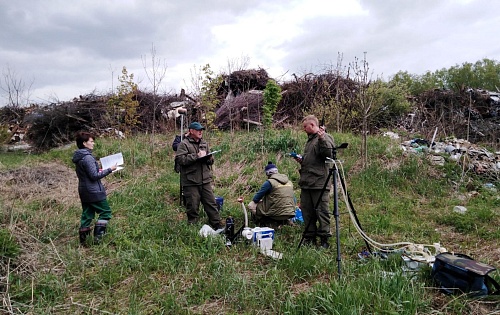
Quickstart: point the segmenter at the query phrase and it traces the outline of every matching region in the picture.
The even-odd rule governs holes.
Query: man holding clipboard
[[[198,122],[192,122],[188,128],[188,134],[178,145],[175,158],[176,163],[181,166],[181,183],[186,201],[186,208],[187,220],[189,224],[197,224],[199,217],[199,207],[201,203],[208,217],[210,226],[216,230],[223,227],[215,199],[212,187],[213,178],[212,171],[212,166],[214,162],[213,155],[218,151],[210,152],[208,143],[202,139],[204,127]]]

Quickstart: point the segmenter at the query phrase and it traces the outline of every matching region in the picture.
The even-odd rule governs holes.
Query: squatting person
[[[264,170],[266,175],[268,178],[262,185],[259,191],[254,196],[248,207],[252,212],[255,223],[259,225],[267,224],[276,225],[285,225],[290,223],[289,220],[295,216],[295,207],[296,209],[293,187],[292,183],[285,174],[280,174],[276,165],[269,161]]]

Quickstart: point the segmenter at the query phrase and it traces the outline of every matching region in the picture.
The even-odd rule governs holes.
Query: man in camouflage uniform
[[[259,225],[265,224],[276,225],[284,225],[291,224],[289,220],[295,216],[295,207],[296,209],[293,186],[292,183],[285,174],[280,174],[276,165],[269,161],[264,170],[268,178],[263,184],[258,192],[254,196],[248,206],[252,213],[255,223]]]
[[[328,238],[331,237],[330,226],[329,201],[329,185],[326,186],[327,191],[322,192],[324,186],[329,174],[328,164],[325,163],[326,158],[333,158],[334,139],[325,131],[323,126],[320,127],[318,120],[314,115],[309,115],[302,120],[303,130],[307,133],[308,139],[302,156],[295,159],[301,164],[299,185],[301,189],[300,204],[304,219],[304,223],[307,228],[304,235],[305,243],[308,244],[316,245],[316,236],[320,237],[320,245],[324,248],[329,248]],[[316,204],[321,195],[321,200],[317,209],[315,209]]]
[[[185,200],[187,219],[189,224],[194,224],[198,222],[199,214],[199,207],[201,202],[209,220],[211,227],[216,230],[223,227],[212,188],[212,184],[213,178],[211,166],[213,165],[214,160],[212,155],[206,155],[210,152],[208,144],[202,137],[204,128],[199,122],[192,122],[188,128],[188,134],[178,145],[176,153],[175,160],[181,168],[180,174]]]

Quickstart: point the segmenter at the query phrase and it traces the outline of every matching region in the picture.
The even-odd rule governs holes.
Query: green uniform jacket
[[[209,147],[207,142],[202,139],[198,142],[188,136],[179,143],[176,153],[175,160],[181,167],[180,176],[181,174],[181,186],[192,186],[206,184],[212,182],[213,177],[211,167],[213,163],[213,156],[198,158],[198,153],[200,150],[204,150],[209,153]]]
[[[268,217],[282,217],[283,220],[287,216],[291,218],[295,216],[295,205],[293,185],[286,175],[282,174],[273,174],[268,179],[272,187],[270,193],[265,195],[261,202],[258,205],[258,211],[260,215]]]
[[[334,145],[334,141],[330,134],[325,133],[323,139],[320,139],[317,134],[309,135],[308,140],[306,143],[302,158],[300,173],[299,185],[301,189],[322,189],[328,177],[329,170],[328,166],[325,162],[327,157],[332,158]],[[329,189],[329,185],[327,185],[327,189]]]

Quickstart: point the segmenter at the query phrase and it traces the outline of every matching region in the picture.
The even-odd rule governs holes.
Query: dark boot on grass
[[[108,221],[104,220],[98,220],[95,225],[94,230],[94,242],[95,244],[99,244],[106,233],[106,230]]]
[[[330,246],[328,241],[328,237],[322,236],[320,239],[320,246],[325,249],[328,249]]]
[[[304,245],[306,246],[315,247],[317,246],[317,242],[316,237],[312,236],[312,238],[310,235],[309,237],[305,237],[304,240]]]
[[[89,235],[90,235],[91,231],[91,227],[84,227],[79,229],[79,237],[80,245],[85,246],[87,245],[86,240]]]

